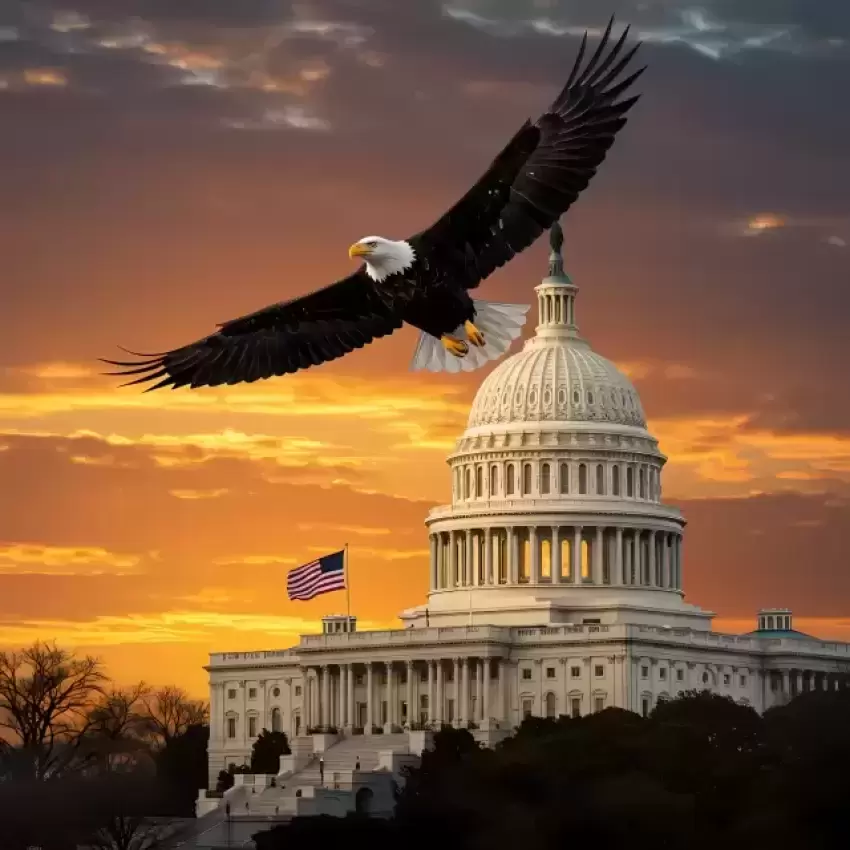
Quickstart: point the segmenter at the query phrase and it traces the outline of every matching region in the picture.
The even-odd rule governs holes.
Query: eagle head
[[[379,281],[391,275],[405,271],[412,265],[415,258],[415,251],[407,242],[390,240],[379,236],[369,236],[355,242],[349,249],[349,258],[361,258],[365,261],[367,274],[375,280]]]

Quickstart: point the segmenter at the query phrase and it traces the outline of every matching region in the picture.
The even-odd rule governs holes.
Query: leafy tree
[[[253,744],[250,763],[251,772],[257,774],[275,774],[279,773],[280,757],[291,752],[286,734],[282,732],[263,729]]]

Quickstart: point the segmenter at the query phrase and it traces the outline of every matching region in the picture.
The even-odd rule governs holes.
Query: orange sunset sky
[[[120,682],[176,683],[203,695],[207,652],[287,647],[346,603],[342,593],[301,604],[286,601],[286,569],[350,542],[353,610],[363,628],[390,627],[400,609],[421,602],[427,585],[426,511],[450,494],[446,462],[485,371],[459,377],[408,373],[416,333],[408,329],[332,364],[284,379],[223,390],[141,393],[100,376],[96,357],[115,357],[118,346],[157,352],[202,337],[217,323],[335,280],[351,271],[346,246],[367,233],[402,238],[428,225],[474,181],[523,120],[546,107],[573,60],[579,31],[597,29],[612,11],[645,39],[643,96],[596,179],[564,219],[566,267],[581,289],[577,314],[584,335],[632,377],[668,462],[664,494],[686,514],[685,587],[689,600],[717,612],[716,629],[750,629],[758,606],[789,605],[803,631],[850,641],[850,395],[847,390],[850,232],[847,87],[850,82],[850,11],[845,4],[706,0],[700,3],[577,0],[315,0],[33,0],[0,7],[0,295],[0,646],[17,648],[40,637],[100,655]],[[484,298],[529,304],[546,264],[546,246],[539,243],[480,289]]]

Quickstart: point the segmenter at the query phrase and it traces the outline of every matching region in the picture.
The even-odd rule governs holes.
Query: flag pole
[[[349,545],[347,542],[344,547],[344,563],[345,579],[347,608],[347,617],[350,621],[351,612],[350,601],[350,585],[349,562]]]

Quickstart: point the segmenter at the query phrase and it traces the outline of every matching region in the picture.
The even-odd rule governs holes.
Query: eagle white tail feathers
[[[428,333],[421,331],[411,365],[411,371],[426,369],[435,372],[448,372],[452,373],[473,371],[502,356],[508,349],[514,340],[520,336],[530,305],[518,305],[474,300],[475,311],[474,324],[484,337],[485,346],[477,347],[468,342],[466,332],[462,326],[454,330],[451,335],[468,343],[470,350],[464,357],[457,357],[447,350],[441,341]]]

